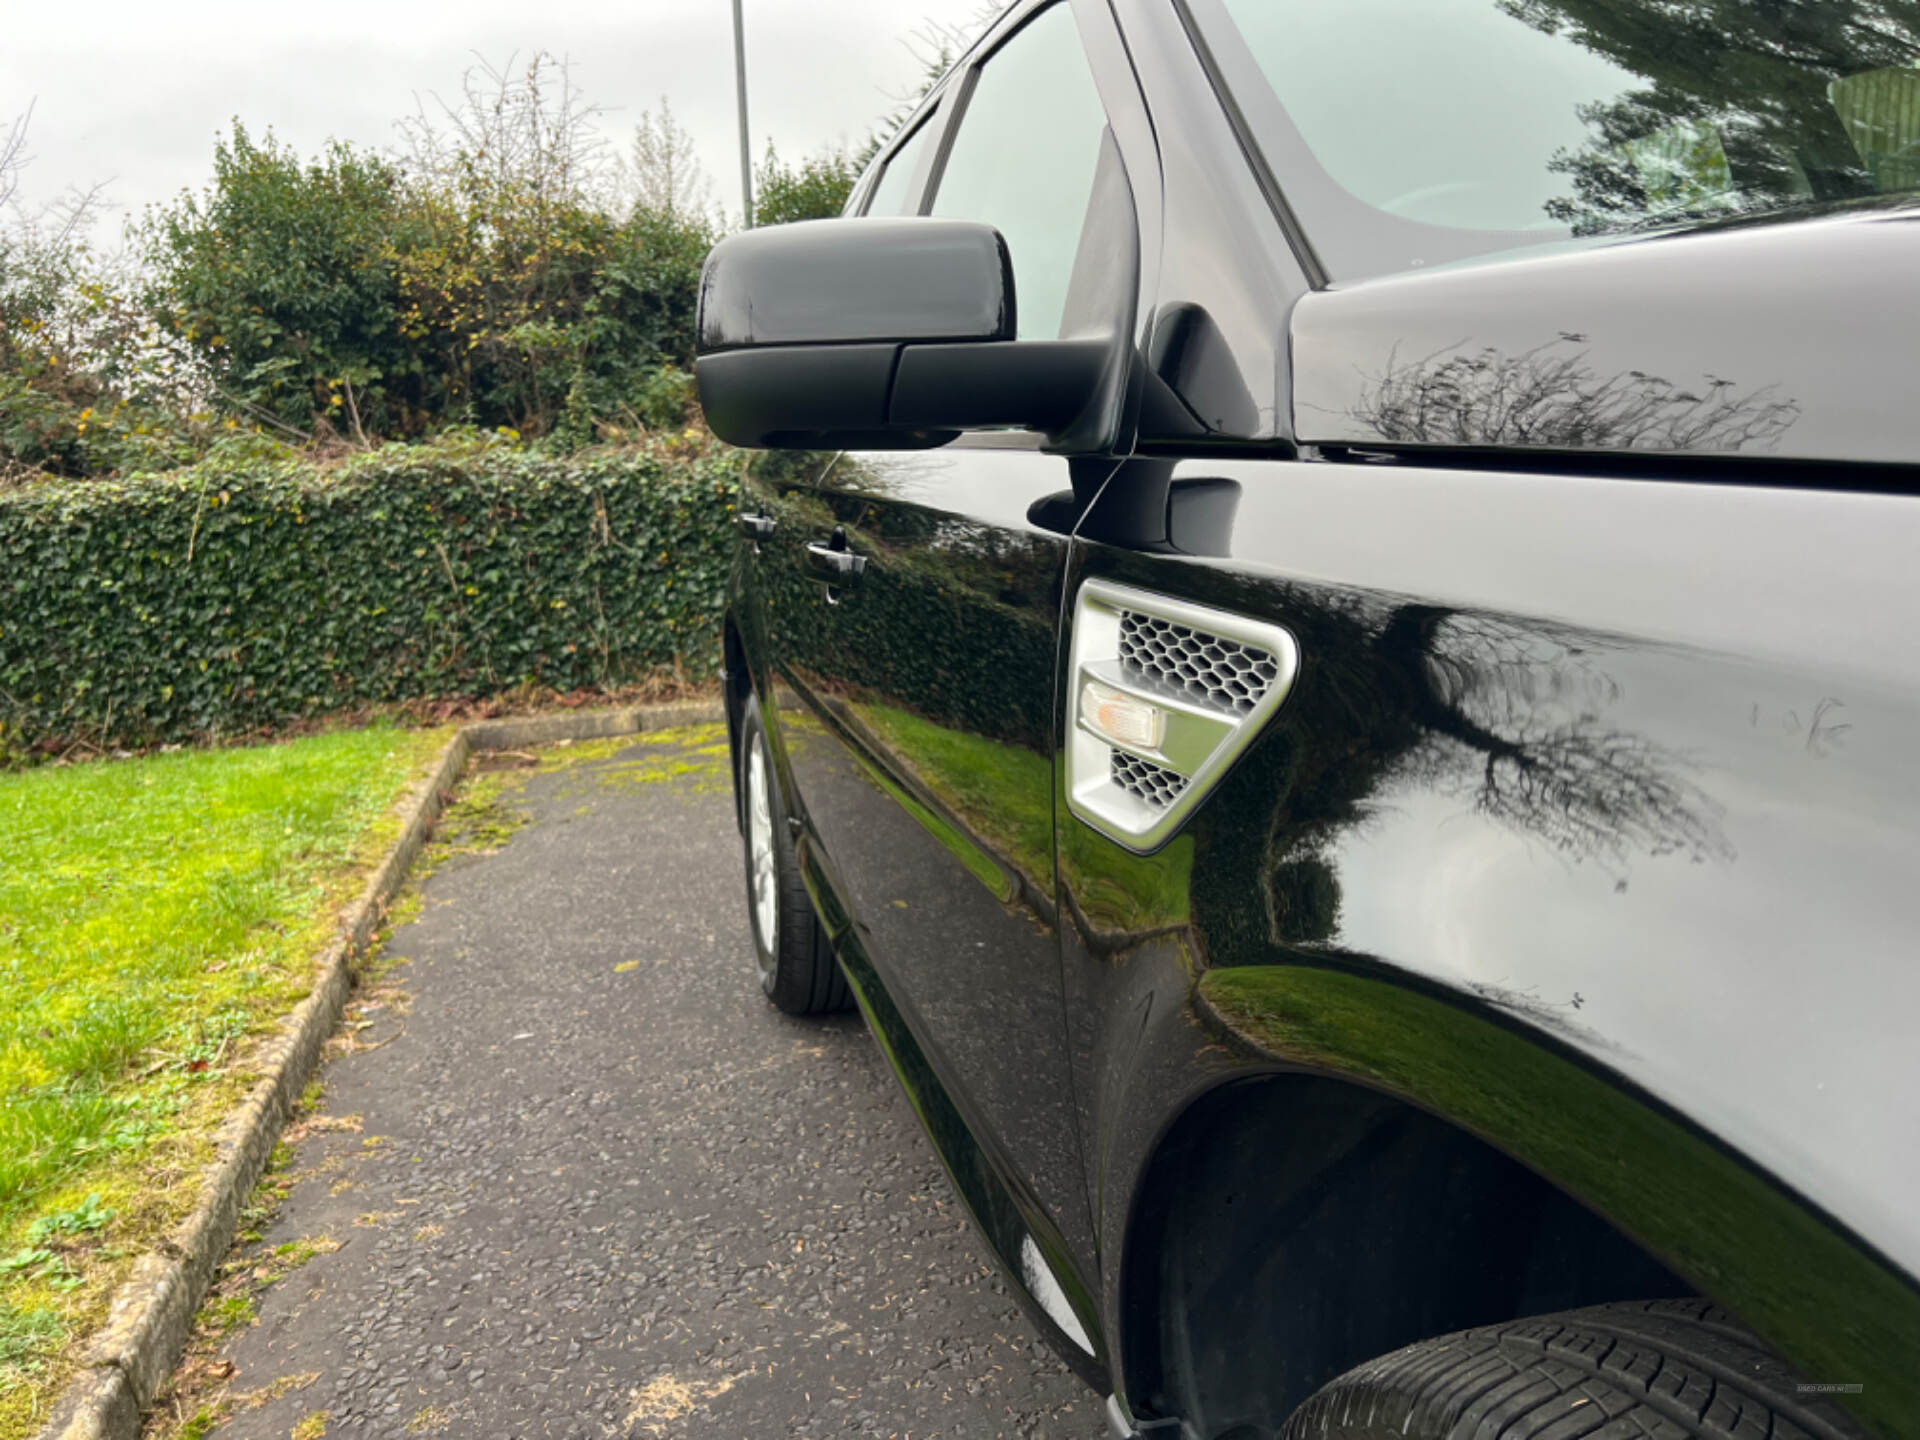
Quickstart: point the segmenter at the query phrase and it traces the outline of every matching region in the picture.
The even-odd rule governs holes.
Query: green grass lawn
[[[27,1434],[59,1373],[64,1345],[96,1318],[129,1258],[191,1205],[193,1168],[205,1155],[208,1135],[248,1081],[241,1065],[252,1038],[269,1030],[305,992],[334,916],[399,829],[394,803],[444,743],[445,733],[374,730],[330,733],[273,746],[170,754],[0,776],[0,1440]]]

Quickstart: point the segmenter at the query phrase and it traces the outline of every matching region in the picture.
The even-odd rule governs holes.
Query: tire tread
[[[1618,1303],[1473,1329],[1414,1344],[1356,1367],[1308,1399],[1279,1431],[1281,1440],[1604,1440],[1857,1440],[1864,1433],[1832,1403],[1793,1394],[1794,1372],[1724,1313],[1704,1300]]]
[[[772,817],[778,911],[771,984],[764,985],[768,1000],[783,1012],[797,1016],[812,1016],[846,1010],[852,1007],[852,994],[802,878],[771,751],[766,756]],[[743,797],[748,793],[746,772],[754,747],[766,747],[765,725],[758,699],[749,698],[742,716],[738,782]],[[762,943],[752,916],[752,880],[748,876],[749,929],[757,950]],[[750,838],[742,835],[748,846],[747,865],[751,868]]]

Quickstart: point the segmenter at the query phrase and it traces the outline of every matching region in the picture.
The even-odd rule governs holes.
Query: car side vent
[[[1249,714],[1279,676],[1279,664],[1272,652],[1136,611],[1124,609],[1120,616],[1119,658],[1124,668],[1241,714]]]
[[[1188,783],[1186,777],[1115,748],[1111,760],[1111,777],[1115,784],[1148,804],[1161,809],[1171,805]]]
[[[1076,597],[1072,626],[1070,713],[1066,758],[1068,807],[1080,819],[1135,852],[1149,853],[1169,839],[1285,699],[1298,668],[1298,650],[1290,634],[1278,625],[1101,580],[1089,580]]]

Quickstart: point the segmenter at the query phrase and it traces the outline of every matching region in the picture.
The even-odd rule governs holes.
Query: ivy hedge
[[[738,456],[691,432],[638,447],[547,456],[501,438],[458,437],[417,446],[390,446],[330,467],[293,457],[220,455],[189,469],[116,481],[57,482],[0,495],[0,750],[68,736],[132,745],[220,737],[372,702],[506,692],[532,683],[562,690],[616,686],[675,665],[694,675],[718,660],[718,622],[730,561]]]

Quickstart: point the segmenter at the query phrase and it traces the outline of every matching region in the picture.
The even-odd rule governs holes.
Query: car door
[[[1730,232],[1620,248],[1565,271],[1528,260],[1372,282],[1364,248],[1289,246],[1281,203],[1241,210],[1233,253],[1169,235],[1145,384],[1164,384],[1212,434],[1196,441],[1142,422],[1142,448],[1080,522],[1068,579],[1059,850],[1067,992],[1089,1040],[1077,1059],[1105,1254],[1131,1253],[1107,1273],[1133,1400],[1202,1434],[1273,1433],[1325,1379],[1371,1356],[1494,1316],[1693,1289],[1726,1305],[1808,1370],[1862,1375],[1879,1415],[1909,1416],[1914,1293],[1904,1276],[1769,1177],[1786,1177],[1898,1258],[1915,1230],[1883,1197],[1909,1193],[1911,1114],[1884,1089],[1911,1054],[1910,964],[1917,767],[1900,737],[1913,731],[1912,501],[1821,462],[1768,455],[1782,425],[1822,407],[1810,325],[1772,353],[1740,342],[1736,317],[1783,286],[1721,289],[1717,312],[1669,314],[1728,258]],[[1711,375],[1725,421],[1661,440],[1695,465],[1635,452],[1636,407],[1533,446],[1437,418],[1516,413],[1531,363],[1605,334],[1622,358],[1528,412],[1533,428],[1608,383],[1643,401],[1672,375]],[[1535,1212],[1475,1199],[1463,1131],[1530,1166],[1674,1269],[1668,1280],[1589,1230],[1558,1259],[1514,1245]],[[1121,5],[1157,121],[1181,45],[1162,5]],[[1452,1122],[1451,1137],[1394,1110],[1331,1124],[1302,1074],[1330,1076]],[[1225,10],[1270,22],[1282,7],[1195,1],[1215,78],[1232,62]],[[1275,265],[1263,333],[1216,299],[1256,265]],[[1393,430],[1381,405],[1444,368],[1470,333],[1473,356],[1421,394],[1424,431]],[[1870,389],[1856,381],[1827,445],[1880,440]],[[1266,1084],[1277,1100],[1270,1129],[1210,1124]],[[1167,213],[1192,213],[1190,168],[1168,160]],[[1332,68],[1276,23],[1268,39],[1304,68]],[[1343,340],[1361,307],[1377,325],[1370,355]],[[1666,1103],[1713,1139],[1696,1147],[1658,1117]],[[1519,1285],[1516,1256],[1555,1276],[1558,1292]],[[1174,720],[1192,713],[1208,743],[1172,744]],[[1279,173],[1275,200],[1311,193],[1299,169]],[[1492,332],[1498,298],[1511,305],[1517,343]],[[1208,152],[1240,153],[1221,111]],[[1845,346],[1880,355],[1858,319]],[[1327,133],[1354,146],[1363,128],[1341,119]],[[1118,671],[1127,704],[1102,699]]]
[[[884,1041],[891,1018],[932,1075],[916,1097],[971,1207],[1015,1273],[1082,1354],[1099,1352],[1097,1321],[1075,1275],[1091,1275],[1094,1253],[1064,1034],[1053,859],[1055,645],[1075,490],[1091,494],[1111,459],[1043,453],[1035,436],[985,433],[927,452],[849,452],[816,475],[806,466],[756,480],[746,502],[778,525],[757,563],[775,672],[800,702],[777,720],[794,792],[801,861],[835,945]],[[1064,0],[1008,15],[867,186],[878,209],[985,221],[1005,235],[1015,272],[1020,338],[1055,339],[1087,323],[1092,306],[1131,307],[1134,276],[1108,274],[1114,228],[1133,224],[1130,205],[1104,213],[1101,196],[1125,195],[1125,180],[1073,6]],[[961,1174],[975,1150],[992,1179]],[[1103,225],[1089,258],[1089,214]],[[905,1079],[917,1058],[892,1054]]]

